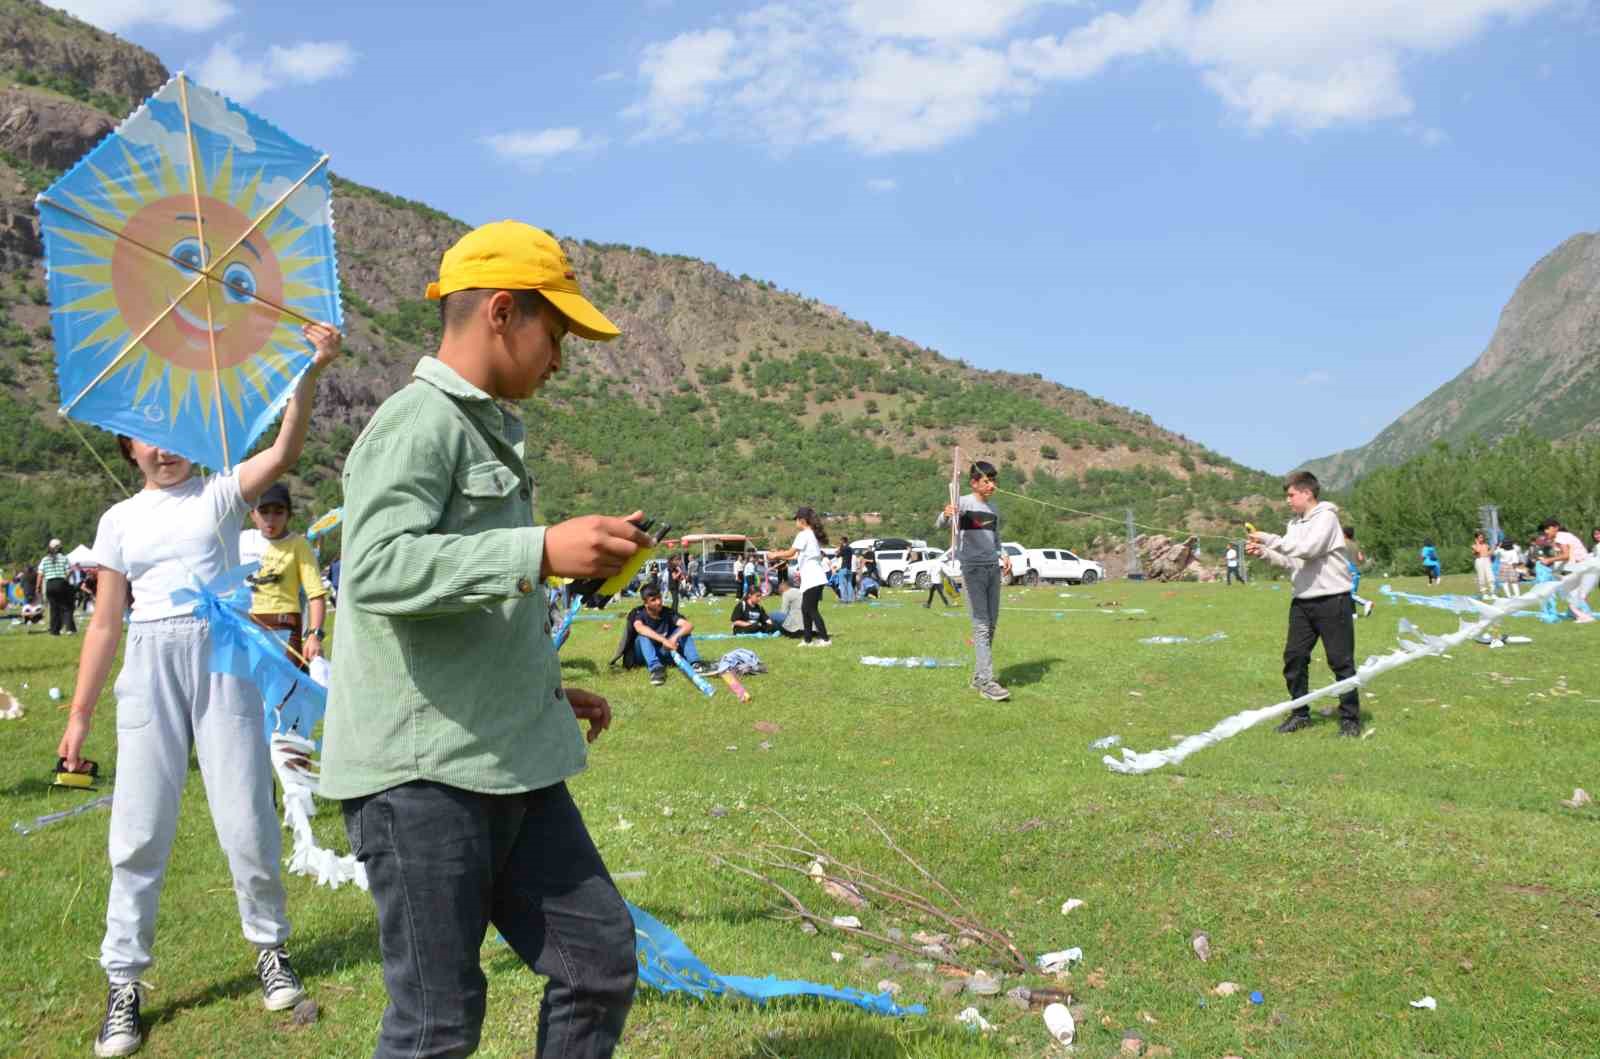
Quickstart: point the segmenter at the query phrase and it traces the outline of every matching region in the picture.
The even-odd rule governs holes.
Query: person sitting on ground
[[[736,635],[746,635],[769,634],[778,631],[779,624],[786,615],[769,616],[760,604],[761,592],[760,587],[749,587],[745,593],[744,598],[734,605],[731,616],[732,631]]]
[[[789,579],[785,567],[780,600],[782,618],[779,630],[785,638],[799,638],[803,634],[804,622],[802,611],[803,595],[797,579]]]
[[[692,623],[664,604],[659,587],[648,583],[641,592],[642,605],[633,609],[628,616],[623,652],[625,666],[641,664],[647,667],[651,684],[657,686],[665,684],[665,667],[672,651],[680,654],[698,674],[710,668],[699,659],[697,648],[691,636]]]
[[[878,581],[871,572],[863,573],[859,586],[858,599],[879,598],[880,594],[880,586]]]

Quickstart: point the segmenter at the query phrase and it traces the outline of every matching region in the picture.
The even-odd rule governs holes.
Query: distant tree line
[[[1600,525],[1600,439],[1557,444],[1525,430],[1492,443],[1476,440],[1452,447],[1442,442],[1400,465],[1376,470],[1363,477],[1343,499],[1345,520],[1355,526],[1363,552],[1397,575],[1422,573],[1419,551],[1425,538],[1437,545],[1446,573],[1472,570],[1471,543],[1480,523],[1479,508],[1487,504],[1498,505],[1501,530],[1524,547],[1541,521],[1554,516],[1587,541],[1593,528]]]

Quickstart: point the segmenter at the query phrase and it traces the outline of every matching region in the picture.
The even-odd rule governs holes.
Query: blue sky
[[[1270,471],[1364,441],[1479,355],[1516,284],[1537,259],[1573,233],[1598,229],[1600,0],[778,0],[744,3],[649,0],[581,5],[238,2],[227,0],[71,0],[60,5],[147,48],[332,154],[337,172],[477,222],[516,216],[567,235],[690,255],[773,282],[980,367],[1031,371],[1142,411],[1229,456]]]

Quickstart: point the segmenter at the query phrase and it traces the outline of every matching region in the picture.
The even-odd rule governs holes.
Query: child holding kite
[[[1297,471],[1285,480],[1285,496],[1293,516],[1283,536],[1251,530],[1246,547],[1247,552],[1290,572],[1293,592],[1282,670],[1292,700],[1308,694],[1310,657],[1320,638],[1334,676],[1342,681],[1355,675],[1353,610],[1350,597],[1353,590],[1350,562],[1351,547],[1340,524],[1338,507],[1320,499],[1320,483],[1310,472]],[[1340,696],[1340,736],[1361,736],[1359,691],[1351,688]],[[1276,730],[1289,734],[1312,725],[1308,704],[1296,708]]]
[[[95,708],[115,659],[130,591],[133,607],[121,673],[116,682],[117,775],[109,833],[111,877],[100,962],[109,979],[106,1011],[93,1048],[97,1056],[129,1056],[143,1044],[141,975],[151,966],[159,901],[192,749],[197,756],[215,828],[229,863],[244,937],[257,951],[255,967],[267,1010],[291,1008],[305,993],[284,946],[290,931],[281,872],[281,840],[260,694],[235,676],[209,672],[210,630],[206,620],[192,616],[192,605],[172,602],[173,592],[210,581],[236,563],[241,517],[273,481],[293,467],[303,449],[317,377],[339,354],[342,336],[327,324],[310,324],[303,329],[316,354],[292,397],[274,443],[227,473],[198,478],[189,459],[119,434],[123,456],[144,475],[143,490],[111,507],[100,520],[93,550],[100,564],[96,605],[82,649],[67,727],[57,750],[68,770],[79,771]]]
[[[1006,701],[1011,693],[994,678],[992,646],[998,619],[1001,587],[1011,570],[1010,559],[1000,547],[1000,515],[990,502],[997,486],[997,468],[985,460],[971,464],[969,475],[972,491],[945,506],[937,522],[940,529],[954,526],[956,539],[952,555],[960,564],[964,595],[968,601],[976,663],[971,685],[990,701]]]

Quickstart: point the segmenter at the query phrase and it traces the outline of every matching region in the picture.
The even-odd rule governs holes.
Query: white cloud
[[[145,24],[191,32],[201,32],[213,29],[235,13],[235,7],[226,0],[56,0],[52,5],[96,27],[113,32]]]
[[[266,65],[272,72],[301,83],[314,83],[347,73],[355,60],[356,54],[349,44],[341,41],[308,41],[289,46],[271,45],[268,50]]]
[[[608,83],[622,80],[625,75],[620,71],[609,71],[596,77],[595,79],[597,83]]]
[[[871,191],[877,193],[886,193],[895,191],[898,186],[897,181],[891,178],[873,178],[866,181],[866,187]]]
[[[1305,386],[1324,385],[1330,383],[1334,377],[1325,370],[1317,369],[1306,374],[1298,380],[1299,384]]]
[[[846,7],[846,17],[851,26],[869,35],[931,40],[978,40],[992,38],[1012,28],[1028,16],[1047,6],[1076,6],[1076,0],[850,0]]]
[[[1085,18],[1076,0],[772,0],[743,14],[645,46],[637,69],[646,91],[624,114],[638,122],[643,137],[717,134],[759,139],[777,148],[839,140],[869,154],[930,149],[964,136],[1056,85],[1086,80],[1130,60],[1170,62],[1185,66],[1244,126],[1254,130],[1287,129],[1302,135],[1333,126],[1409,119],[1417,107],[1406,86],[1406,71],[1419,58],[1440,54],[1519,19],[1561,7],[1565,0],[1145,0]],[[1033,22],[1074,22],[1052,34],[1036,34]]]
[[[240,50],[238,37],[216,42],[201,63],[195,75],[197,80],[242,103],[248,103],[266,91],[283,83],[311,84],[346,73],[355,61],[356,53],[347,43],[310,41],[287,46],[273,45],[260,57],[248,56]]]
[[[561,155],[597,150],[603,145],[603,141],[585,137],[580,129],[573,127],[562,127],[537,130],[516,130],[485,136],[482,141],[501,157],[509,160],[539,165]]]
[[[331,223],[330,205],[325,189],[308,183],[295,190],[284,203],[284,210],[311,225]],[[292,187],[295,181],[283,176],[265,182],[259,187],[256,202],[259,208],[263,210],[275,203]]]
[[[228,107],[227,102],[216,92],[191,80],[187,86],[187,94],[190,119],[193,124],[228,140],[233,148],[242,153],[254,152],[256,144],[244,117]],[[155,111],[147,109],[138,112],[119,129],[121,135],[131,143],[153,146],[169,157],[187,157],[188,142],[180,123],[174,123],[170,128],[157,120]],[[152,97],[161,103],[176,107],[181,105],[178,85],[174,78]]]

